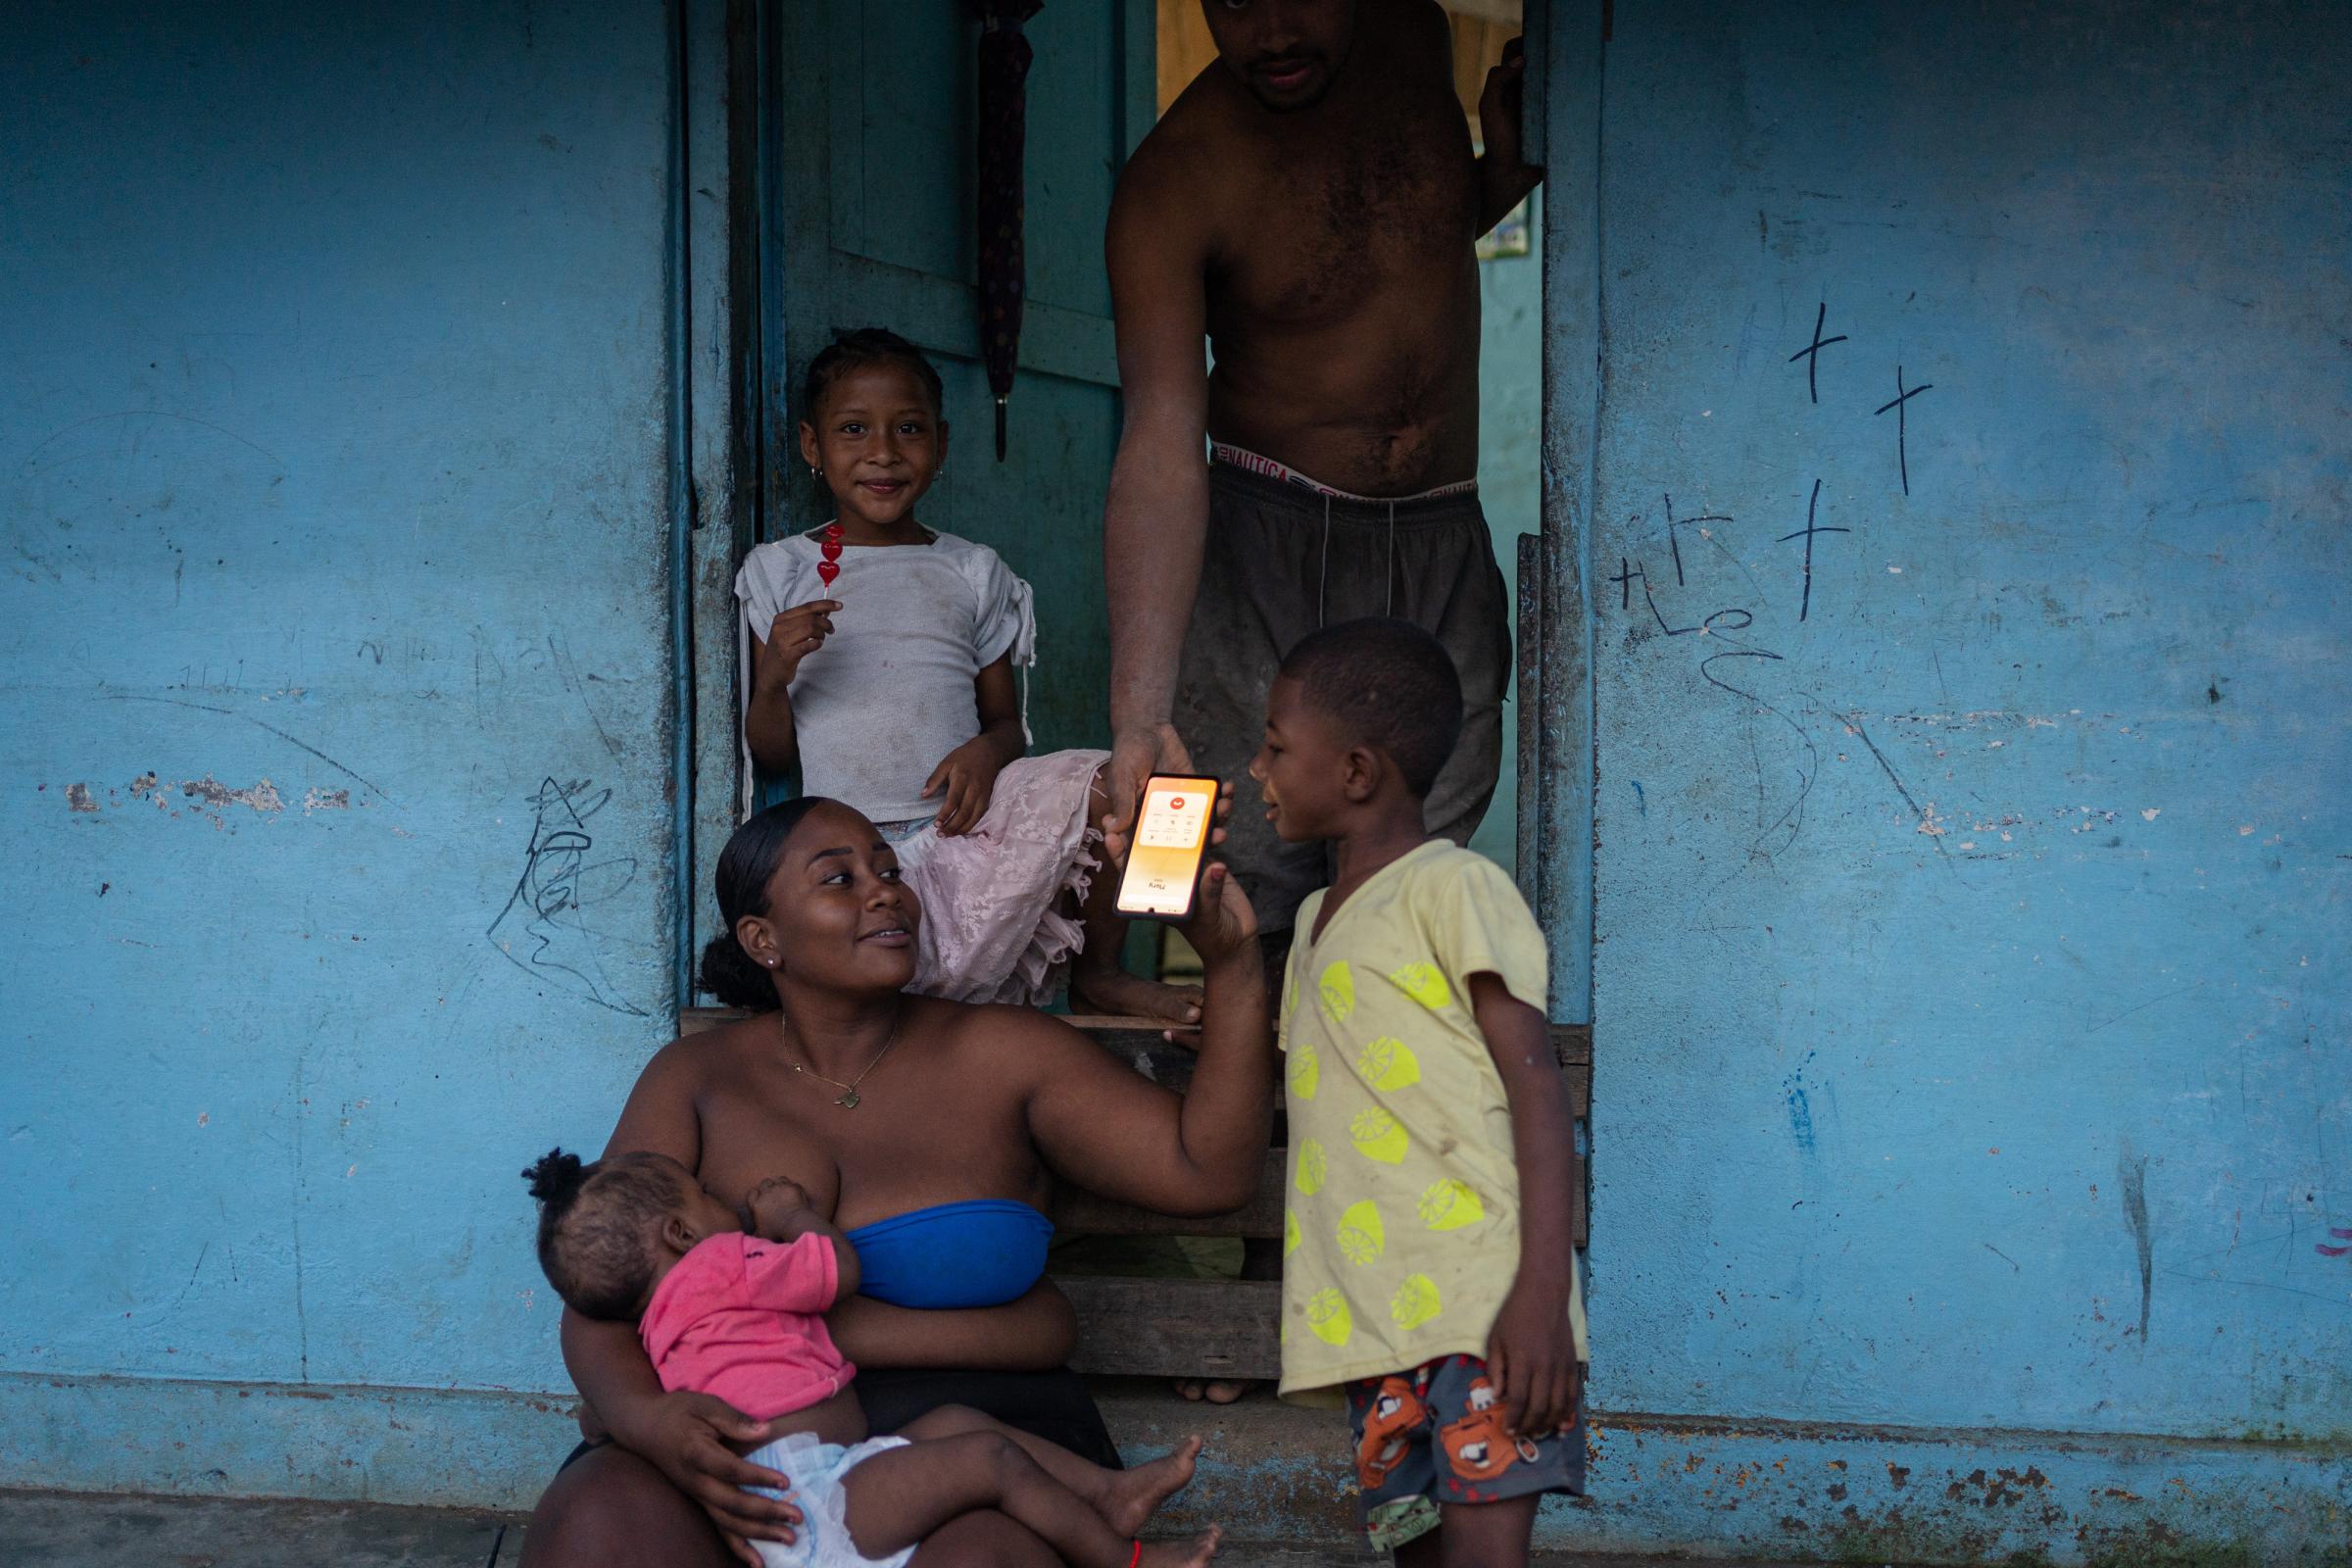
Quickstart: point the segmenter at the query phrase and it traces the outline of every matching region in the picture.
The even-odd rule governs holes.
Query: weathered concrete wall
[[[0,65],[0,857],[8,865],[0,1172],[11,1214],[0,1283],[0,1483],[470,1496],[484,1472],[538,1470],[562,1446],[561,1422],[505,1393],[564,1387],[516,1168],[555,1140],[594,1140],[667,1023],[671,1000],[667,245],[669,21],[662,4],[422,7],[12,6]]]
[[[1581,535],[1597,724],[1592,1284],[1596,1402],[1615,1412],[1582,1528],[1622,1540],[1947,1557],[2025,1551],[2146,1561],[2198,1548],[2293,1561],[2343,1550],[2352,1390],[2352,1078],[2344,972],[2352,751],[2345,631],[2352,161],[2341,105],[2352,46],[2340,8],[2083,4],[1941,8],[1619,6],[1598,80],[1554,82],[1552,142],[1587,133],[1561,106],[1598,101],[1598,198],[1554,257],[1592,270],[1598,317],[1554,318],[1554,350],[1599,411]]]

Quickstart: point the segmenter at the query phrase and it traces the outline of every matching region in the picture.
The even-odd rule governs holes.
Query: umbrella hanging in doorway
[[[1016,366],[1025,291],[1024,232],[1025,82],[1033,60],[1033,50],[1021,26],[1040,10],[1044,0],[968,0],[982,24],[979,57],[979,115],[977,220],[980,327],[983,359],[996,409],[996,456],[1003,463],[1006,447],[1006,410]]]

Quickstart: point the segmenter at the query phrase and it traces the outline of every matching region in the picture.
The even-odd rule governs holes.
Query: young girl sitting
[[[801,1516],[791,1543],[754,1542],[767,1568],[900,1568],[928,1535],[968,1510],[998,1508],[1030,1529],[1076,1568],[1198,1568],[1215,1553],[1219,1530],[1183,1544],[1147,1545],[1133,1539],[1161,1503],[1190,1481],[1201,1442],[1192,1437],[1168,1456],[1131,1471],[1110,1471],[965,1407],[943,1406],[908,1424],[903,1437],[870,1438],[848,1364],[832,1342],[821,1314],[859,1284],[858,1253],[794,1181],[776,1176],[752,1189],[741,1216],[697,1183],[683,1166],[662,1153],[627,1154],[588,1164],[557,1149],[524,1172],[541,1206],[537,1252],[550,1283],[572,1309],[594,1319],[633,1320],[664,1389],[710,1393],[769,1425],[767,1443],[746,1446],[749,1462],[777,1472]]]
[[[1107,753],[1076,750],[1032,759],[1014,668],[1035,662],[1032,592],[990,548],[921,526],[914,510],[940,470],[947,444],[940,376],[915,347],[894,333],[870,327],[843,335],[809,366],[800,451],[837,502],[835,522],[753,549],[737,576],[747,662],[744,737],[751,759],[772,774],[800,765],[804,793],[842,800],[881,827],[927,910],[913,990],[963,1002],[1049,1003],[1068,967],[1073,1002],[1096,1011],[1198,1022],[1198,993],[1124,974],[1114,876],[1097,876],[1092,850],[1110,806],[1102,781]]]

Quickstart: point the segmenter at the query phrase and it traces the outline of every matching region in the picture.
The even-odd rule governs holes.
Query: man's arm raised
[[[1501,61],[1490,71],[1480,101],[1480,122],[1485,150],[1478,164],[1481,184],[1477,235],[1484,237],[1543,181],[1544,169],[1524,163],[1522,134],[1525,68],[1524,40],[1514,38],[1505,45]]]
[[[1105,242],[1124,403],[1124,424],[1109,486],[1104,524],[1104,558],[1111,649],[1111,813],[1106,825],[1111,855],[1122,856],[1145,780],[1152,772],[1188,770],[1191,761],[1171,723],[1179,659],[1200,580],[1207,522],[1204,237],[1164,149],[1147,142],[1122,174],[1114,197]]]

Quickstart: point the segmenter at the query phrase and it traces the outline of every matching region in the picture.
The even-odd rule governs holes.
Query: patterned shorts
[[[1373,1547],[1392,1550],[1438,1527],[1440,1503],[1482,1503],[1544,1493],[1583,1494],[1587,1434],[1581,1405],[1572,1428],[1539,1440],[1513,1439],[1503,1430],[1501,1405],[1482,1358],[1451,1354],[1409,1372],[1350,1383],[1347,1391],[1364,1528]]]

